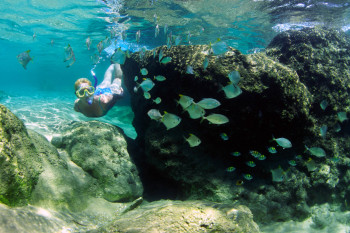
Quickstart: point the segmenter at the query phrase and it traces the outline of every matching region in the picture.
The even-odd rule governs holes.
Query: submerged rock
[[[110,224],[103,228],[98,230],[98,232],[137,232],[141,233],[156,232],[171,232],[175,233],[186,232],[192,233],[199,232],[243,232],[256,233],[260,232],[257,224],[253,221],[253,217],[249,209],[244,206],[236,206],[222,205],[208,202],[196,201],[158,201],[146,204],[119,217]]]
[[[18,119],[15,115],[2,105],[0,105],[0,203],[12,206],[17,206],[26,205],[29,201],[33,189],[38,180],[40,174],[43,170],[42,161],[22,121]]]
[[[204,45],[192,46],[174,46],[169,49],[165,46],[146,52],[142,55],[136,53],[126,60],[122,67],[125,77],[125,83],[131,95],[131,103],[135,116],[133,124],[138,134],[137,142],[138,152],[144,154],[142,172],[145,183],[146,195],[153,195],[158,187],[158,195],[166,199],[171,192],[172,197],[221,201],[239,200],[248,205],[259,220],[266,222],[272,220],[304,219],[311,213],[308,204],[333,200],[338,195],[336,189],[345,185],[341,178],[348,167],[347,153],[350,149],[347,130],[349,121],[339,122],[336,112],[346,112],[350,107],[349,48],[349,38],[340,32],[316,28],[282,33],[273,40],[265,52],[245,55],[232,48],[222,56],[209,55],[209,46]],[[189,96],[197,102],[204,98],[214,98],[222,104],[214,109],[205,110],[205,116],[215,113],[224,115],[229,119],[228,123],[220,125],[210,124],[205,120],[195,119],[178,105],[179,94]],[[161,121],[152,120],[147,114],[150,109],[157,109],[162,115],[164,111],[181,117],[181,123],[168,131]],[[236,84],[243,91],[236,98],[227,99],[222,88],[230,82],[228,75],[232,70],[238,70],[242,79]],[[167,78],[160,82],[154,80],[155,85],[147,94],[148,100],[138,85],[135,76],[152,79],[159,74]],[[323,158],[314,158],[305,152],[305,145],[312,147],[322,147],[328,155]],[[282,137],[292,142],[292,148],[282,150],[272,141],[273,135],[277,138]],[[270,170],[277,169],[280,165],[284,175],[282,182],[272,183]],[[191,148],[185,140],[190,133],[200,138],[201,144]],[[257,151],[264,155],[261,160],[255,159],[249,154],[251,150]],[[159,60],[159,55],[162,51],[163,57],[172,57],[170,63],[162,64]],[[329,173],[321,175],[323,162],[329,166]],[[270,145],[277,147],[277,154],[270,154],[267,149]],[[326,135],[320,135],[320,128],[325,125],[329,127]],[[323,99],[328,100],[329,105],[324,111],[320,105]],[[148,76],[141,76],[140,71],[143,67],[148,70]],[[256,167],[252,168],[246,165],[249,160],[254,160]],[[209,61],[208,67],[204,70],[203,61],[207,57]],[[328,194],[320,198],[319,187]],[[160,104],[152,100],[158,97],[162,98]],[[260,208],[256,206],[256,202],[265,204]],[[233,156],[231,152],[239,152],[240,156]],[[224,132],[226,136],[224,141],[221,137]],[[314,169],[306,169],[312,164]],[[339,132],[337,124],[343,129]],[[187,72],[189,65],[191,72]]]
[[[43,136],[31,130],[27,130],[42,161],[43,172],[39,176],[38,180],[32,192],[30,200],[30,204],[43,208],[58,211],[62,214],[65,213],[78,213],[83,218],[85,218],[84,222],[87,222],[93,225],[99,221],[100,224],[104,223],[106,219],[111,218],[120,213],[130,204],[126,203],[111,203],[101,197],[101,188],[95,178],[91,177],[80,167],[70,160],[70,158],[65,151],[59,151]],[[21,211],[30,211],[23,208]]]
[[[271,59],[264,54],[242,55],[238,50],[232,49],[223,56],[208,56],[209,46],[176,46],[168,49],[164,46],[156,49],[155,58],[151,51],[146,52],[142,59],[136,52],[127,60],[122,68],[125,75],[125,84],[132,94],[132,107],[135,113],[134,126],[139,136],[138,140],[139,146],[143,149],[149,163],[154,169],[177,183],[181,187],[179,195],[194,198],[207,198],[219,201],[232,199],[233,195],[229,190],[234,187],[237,180],[243,179],[242,174],[252,172],[245,164],[249,157],[249,150],[255,149],[261,151],[265,151],[273,135],[282,135],[291,140],[296,147],[301,147],[302,135],[308,133],[309,121],[309,109],[311,102],[311,96],[307,89],[300,81],[295,71]],[[210,124],[200,119],[193,119],[174,101],[179,99],[179,94],[190,96],[197,102],[204,98],[213,98],[220,101],[221,105],[213,110],[206,110],[206,115],[217,113],[228,117],[229,122],[221,125]],[[151,100],[145,99],[140,88],[135,94],[132,90],[137,86],[133,78],[140,75],[139,70],[144,67],[148,69],[148,78],[159,75],[166,77],[165,81],[157,82],[150,92],[152,98],[160,97],[163,101],[157,105]],[[175,114],[181,117],[181,123],[175,128],[168,130],[163,125],[149,118],[147,112],[153,108]],[[237,85],[241,88],[242,94],[235,98],[227,99],[221,88],[229,82],[228,74],[235,69],[240,72],[241,80]],[[196,135],[202,141],[199,146],[190,148],[184,139],[190,133]],[[172,57],[171,63],[164,64],[159,63],[158,56],[161,50],[165,56]],[[229,176],[225,169],[231,166],[237,167],[236,172]],[[210,65],[204,71],[202,63],[207,55]],[[244,156],[234,158],[231,153],[239,150]],[[257,172],[253,177],[266,176],[265,170]],[[193,74],[187,74],[186,67],[190,64],[193,68]],[[224,141],[220,135],[225,132],[228,136],[228,140]]]
[[[135,166],[132,162],[127,152],[125,139],[117,129],[110,125],[98,122],[82,123],[73,124],[63,136],[54,138],[53,142],[64,148],[69,146],[69,154],[63,150],[58,151],[45,137],[31,130],[27,131],[22,122],[5,107],[0,104],[0,129],[1,139],[0,150],[0,202],[10,206],[20,206],[29,204],[48,209],[60,211],[80,212],[95,218],[106,216],[110,217],[122,212],[128,203],[112,203],[108,201],[132,201],[136,198],[141,196],[143,189]],[[82,147],[82,154],[78,154]]]
[[[66,128],[61,136],[52,139],[52,143],[56,146],[66,151],[70,159],[77,165],[82,168],[84,172],[88,173],[94,182],[94,191],[97,197],[101,197],[108,201],[116,202],[119,201],[131,201],[143,194],[143,188],[136,167],[133,163],[128,153],[125,139],[121,132],[114,126],[96,121],[88,122],[76,122]]]

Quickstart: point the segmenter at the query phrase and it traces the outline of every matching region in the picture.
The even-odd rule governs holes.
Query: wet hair
[[[84,78],[82,78],[78,79],[75,83],[75,91],[76,91],[78,90],[80,85],[84,83],[87,83],[90,87],[92,84],[88,79]]]

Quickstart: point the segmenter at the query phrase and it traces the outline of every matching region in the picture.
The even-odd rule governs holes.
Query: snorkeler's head
[[[76,91],[82,86],[80,85],[85,83],[89,85],[87,86],[91,86],[92,85],[90,81],[88,79],[84,78],[82,78],[78,79],[75,83],[75,91]]]
[[[89,97],[93,95],[95,91],[95,88],[91,86],[91,82],[88,79],[84,78],[79,78],[75,83],[75,93],[78,98]]]

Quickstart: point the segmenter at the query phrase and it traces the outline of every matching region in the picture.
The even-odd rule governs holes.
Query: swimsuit
[[[95,92],[94,94],[96,95],[109,94],[113,94],[111,88],[100,88],[98,87]]]
[[[115,96],[119,96],[117,97],[120,98],[123,96],[123,90],[121,87],[118,91],[121,93],[114,93],[110,87],[104,88],[97,87],[94,93],[95,96],[99,96],[98,103],[98,104],[102,111],[103,115],[104,115],[106,111],[103,107],[100,101],[101,97],[101,95],[106,94],[106,95],[111,94]],[[79,107],[78,105],[77,107],[80,112],[82,112]]]

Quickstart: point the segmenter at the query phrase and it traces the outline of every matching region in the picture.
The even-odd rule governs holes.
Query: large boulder
[[[178,46],[168,49],[164,46],[156,49],[156,57],[150,50],[142,57],[138,54],[134,54],[125,63],[123,67],[126,85],[132,93],[132,106],[135,113],[134,126],[139,136],[138,140],[139,146],[143,148],[149,164],[177,182],[182,187],[180,191],[188,197],[192,195],[197,198],[210,196],[216,201],[232,199],[232,193],[227,192],[236,180],[243,179],[242,174],[252,172],[245,162],[252,159],[249,150],[266,151],[266,147],[271,144],[272,135],[283,136],[291,140],[295,146],[303,149],[302,140],[302,135],[309,133],[308,127],[312,124],[309,119],[309,108],[311,103],[310,94],[305,86],[300,81],[295,71],[271,59],[264,54],[242,55],[238,50],[232,49],[223,56],[208,56],[209,46]],[[191,119],[187,113],[174,101],[179,98],[179,94],[190,96],[197,102],[203,98],[215,98],[222,103],[217,109],[207,110],[206,115],[213,113],[223,114],[229,118],[229,123],[221,125],[209,124],[198,119]],[[166,76],[166,81],[156,83],[150,93],[153,99],[159,96],[162,100],[159,106],[151,100],[145,99],[140,87],[136,94],[132,91],[137,85],[134,80],[134,76],[140,76],[140,68],[147,68],[149,77],[160,75]],[[168,130],[163,125],[149,118],[147,112],[152,108],[175,114],[182,118],[181,123],[175,128]],[[228,73],[233,70],[238,70],[241,76],[241,81],[239,85],[243,92],[240,96],[232,99],[227,99],[221,88],[229,83]],[[192,132],[202,140],[201,145],[191,148],[184,139]],[[165,65],[160,63],[157,56],[162,49],[164,56],[172,56],[172,61]],[[237,176],[227,176],[226,168],[232,166],[237,168]],[[207,55],[209,59],[209,66],[205,71],[202,64]],[[230,154],[235,151],[239,151],[244,155],[236,158]],[[192,65],[194,74],[186,73],[187,65]],[[258,177],[269,173],[268,169],[253,175]],[[229,139],[225,141],[219,136],[223,133],[227,133]]]
[[[88,122],[76,122],[67,127],[61,135],[53,138],[52,143],[57,147],[66,151],[69,159],[86,172],[93,179],[93,183],[98,186],[94,191],[97,197],[101,197],[108,201],[112,202],[133,200],[138,197],[142,196],[143,188],[138,173],[137,169],[130,157],[127,150],[127,144],[121,130],[114,126],[96,121]]]
[[[106,218],[113,217],[125,207],[128,203],[112,203],[106,200],[102,196],[102,188],[97,180],[72,161],[66,151],[62,150],[58,151],[45,137],[31,130],[28,130],[29,135],[39,155],[42,159],[43,172],[39,176],[37,183],[31,194],[30,204],[47,209],[59,211],[64,213],[69,212],[79,213],[80,216],[84,216],[86,222],[90,222],[92,217],[96,221],[104,222]],[[24,209],[22,211],[28,211]]]
[[[201,232],[243,232],[256,233],[260,232],[258,226],[253,220],[253,215],[247,207],[243,206],[222,205],[208,202],[196,201],[170,201],[166,200],[149,203],[118,217],[117,219],[103,228],[98,230],[98,232],[137,232],[141,233],[154,232],[171,232],[175,233],[186,232],[192,233]]]
[[[20,120],[4,106],[0,104],[0,202],[12,206],[26,205],[30,199],[32,191],[38,180],[40,174],[43,170],[42,163],[42,159],[39,155],[22,121]]]
[[[185,199],[202,199],[218,201],[238,200],[247,205],[260,221],[268,222],[272,220],[304,219],[311,213],[308,204],[339,200],[349,195],[343,177],[350,161],[345,154],[350,148],[347,130],[349,121],[339,122],[337,113],[341,111],[347,112],[349,108],[348,101],[349,72],[344,68],[348,66],[348,37],[340,32],[313,29],[299,32],[287,32],[275,38],[265,52],[245,55],[232,48],[220,56],[210,55],[210,46],[174,46],[170,48],[163,46],[150,51],[132,54],[122,67],[125,77],[125,83],[131,94],[131,102],[135,117],[133,123],[138,135],[137,141],[138,153],[144,153],[143,175],[146,194],[156,191],[155,180],[160,181],[159,193],[168,193],[163,190],[172,190],[174,196]],[[193,119],[176,102],[179,98],[179,94],[190,96],[197,102],[204,98],[214,98],[222,103],[219,107],[206,111],[205,117],[213,112],[228,116],[229,122],[223,125],[209,124],[207,120]],[[165,111],[181,117],[181,124],[167,131],[162,121],[151,120],[147,113],[151,109],[158,109],[162,115]],[[229,83],[228,74],[236,69],[242,77],[238,85],[242,90],[242,94],[229,100],[221,89]],[[149,91],[150,99],[139,86],[142,81],[140,77],[153,79],[155,86]],[[283,150],[272,140],[273,136],[288,138],[292,143],[292,148]],[[305,146],[325,148],[327,156],[320,158],[305,151]],[[202,144],[193,148],[183,139],[188,137],[190,132],[200,138]],[[254,158],[249,154],[252,149],[258,151],[268,157],[262,161]],[[172,57],[171,62],[164,64],[158,60],[161,50],[164,57]],[[324,112],[320,107],[320,101],[326,98],[330,104]],[[327,124],[329,130],[324,138],[320,134],[320,127]],[[277,154],[270,154],[267,149],[270,145],[277,148]],[[158,75],[166,77],[166,81],[158,81],[153,78]],[[317,42],[324,34],[327,42],[322,44]],[[203,63],[206,56],[210,64],[204,70]],[[145,67],[149,72],[145,76],[139,71]],[[256,167],[247,166],[247,162],[254,160]],[[235,172],[227,172],[226,169],[233,165]],[[241,152],[240,156],[234,157],[231,152]],[[271,174],[283,176],[283,182]],[[339,133],[335,127],[339,123],[342,129]],[[252,180],[245,179],[248,173],[253,176]],[[336,59],[340,64],[335,65],[330,59]],[[158,105],[155,100],[158,96],[162,100]],[[221,137],[222,133],[226,133],[229,139]],[[326,195],[319,195],[319,190],[323,190]]]
[[[40,175],[37,183],[32,193],[30,204],[53,210],[66,210],[76,212],[82,211],[87,208],[92,200],[97,197],[98,184],[93,178],[85,173],[84,170],[72,162],[64,151],[59,153],[57,150],[45,137],[34,131],[28,130],[29,134],[39,154],[44,158],[42,163],[43,171]]]
[[[281,63],[296,71],[300,79],[307,87],[312,96],[312,100],[309,117],[313,124],[310,128],[311,134],[303,137],[305,144],[310,147],[315,146],[323,148],[326,152],[326,157],[320,158],[314,158],[318,167],[310,173],[312,188],[308,193],[310,199],[308,203],[322,203],[336,200],[342,202],[343,198],[348,198],[350,194],[345,177],[350,163],[350,159],[347,152],[350,150],[349,129],[350,125],[348,120],[339,118],[338,115],[341,111],[347,116],[350,110],[350,37],[340,30],[316,27],[318,28],[309,28],[298,31],[289,31],[281,33],[274,38],[266,49],[266,54],[277,62]],[[323,137],[320,133],[320,129],[325,126],[328,128],[327,132]],[[327,101],[329,105],[323,110],[321,106],[322,101]],[[319,195],[319,190],[323,190],[323,195]]]

